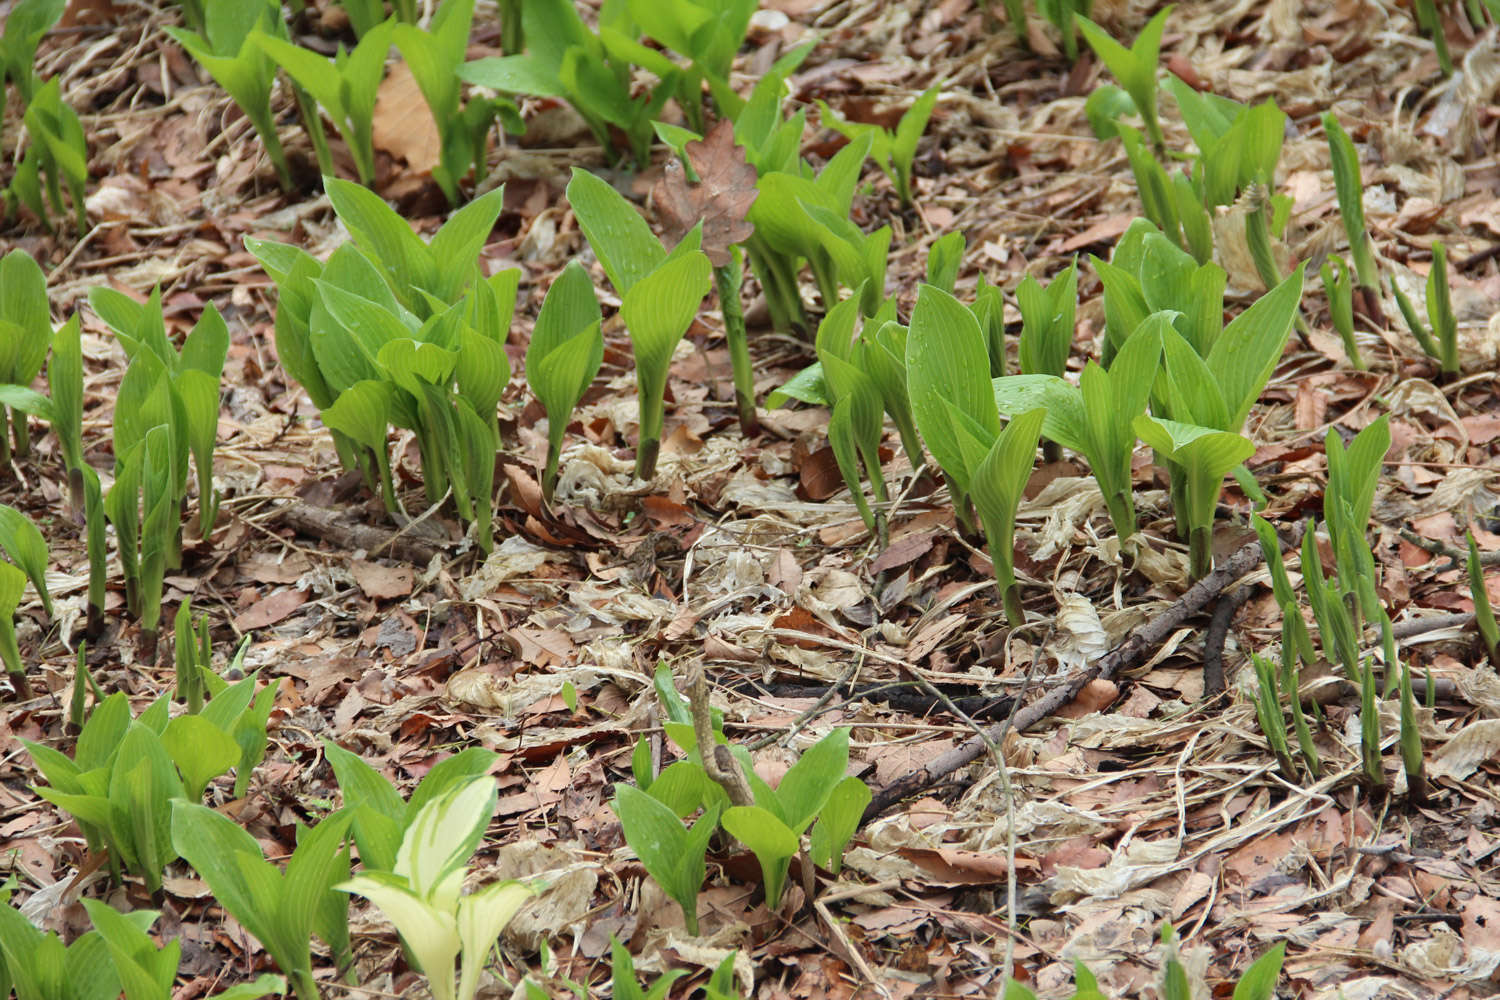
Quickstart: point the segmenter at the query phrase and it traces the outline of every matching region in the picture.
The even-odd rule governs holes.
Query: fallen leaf
[[[372,140],[375,147],[405,162],[415,172],[427,174],[440,162],[441,144],[437,127],[429,108],[414,77],[404,61],[397,60],[378,89],[372,125]]]
[[[675,243],[701,221],[703,225],[701,249],[716,268],[730,263],[729,247],[750,237],[755,229],[745,218],[758,193],[756,170],[746,162],[743,148],[735,144],[733,123],[723,118],[704,139],[688,142],[683,149],[699,181],[690,186],[680,163],[674,161],[667,163],[663,178],[652,191],[653,204],[661,215],[667,236]]]
[[[234,619],[234,628],[241,632],[265,627],[283,620],[308,600],[307,593],[294,589],[284,589],[276,592],[252,605]]]

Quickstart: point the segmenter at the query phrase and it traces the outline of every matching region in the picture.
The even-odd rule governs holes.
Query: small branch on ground
[[[714,736],[711,719],[711,709],[702,664],[694,667],[691,682],[691,708],[695,737],[704,767],[710,778],[724,789],[732,804],[738,806],[754,806],[754,799],[745,776],[727,747],[718,743]]]
[[[1251,595],[1251,587],[1242,586],[1221,596],[1216,603],[1204,641],[1204,698],[1212,698],[1225,691],[1224,648],[1230,626],[1235,615]]]
[[[1201,610],[1227,587],[1258,565],[1262,556],[1257,541],[1244,546],[1220,566],[1195,584],[1174,603],[1137,631],[1127,640],[1066,683],[1053,688],[1035,702],[1019,710],[1012,721],[1016,729],[1024,731],[1073,700],[1088,683],[1096,679],[1108,679],[1141,659],[1190,617]],[[896,779],[876,794],[865,811],[862,822],[868,822],[899,802],[934,784],[978,758],[987,748],[989,742],[998,742],[1004,735],[1008,723],[1002,723],[985,731],[985,740],[976,737],[931,761],[924,767]]]

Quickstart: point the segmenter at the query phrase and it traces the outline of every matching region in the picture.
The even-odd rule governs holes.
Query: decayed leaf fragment
[[[681,165],[675,161],[668,163],[663,179],[652,190],[652,199],[662,219],[668,242],[676,243],[701,220],[703,224],[702,249],[714,267],[728,266],[730,260],[729,247],[748,238],[755,230],[745,217],[758,194],[755,169],[746,162],[743,148],[734,143],[733,123],[724,118],[709,132],[705,139],[690,141],[683,148],[700,181],[689,185]]]

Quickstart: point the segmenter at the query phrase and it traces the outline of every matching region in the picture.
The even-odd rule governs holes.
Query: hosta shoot
[[[507,130],[516,135],[525,130],[514,103],[507,98],[486,98],[475,96],[463,100],[459,72],[464,64],[473,16],[474,0],[444,0],[425,29],[408,19],[395,27],[394,40],[422,92],[440,136],[439,162],[433,169],[433,177],[453,205],[460,203],[460,183],[472,170],[478,183],[487,173],[486,140],[491,125],[499,114]]]
[[[988,349],[976,318],[951,296],[932,286],[922,286],[912,315],[906,346],[907,384],[914,420],[924,442],[947,479],[956,514],[967,529],[972,528],[970,511],[971,469],[955,422],[957,413],[967,420],[970,436],[992,440],[1000,434],[1000,422],[990,378]]]
[[[1190,552],[1190,575],[1196,580],[1206,576],[1213,569],[1212,528],[1214,512],[1224,478],[1255,451],[1255,445],[1238,433],[1185,424],[1147,415],[1136,418],[1134,425],[1137,435],[1166,459],[1182,469],[1181,512],[1186,522]]]
[[[1084,455],[1105,499],[1116,534],[1122,541],[1136,532],[1136,517],[1133,499],[1131,463],[1137,438],[1133,426],[1135,418],[1144,414],[1160,362],[1162,335],[1172,322],[1173,314],[1159,311],[1143,321],[1134,334],[1127,339],[1108,370],[1089,360],[1076,387],[1057,375],[1021,375],[994,379],[995,400],[1001,413],[1013,416],[1037,407],[1046,408],[1041,432],[1044,438]]]
[[[881,547],[885,547],[887,536],[884,512],[872,509],[864,494],[862,480],[868,477],[877,505],[883,506],[889,499],[879,455],[879,446],[884,430],[881,392],[876,380],[862,368],[855,356],[855,323],[858,317],[858,297],[853,297],[838,304],[825,317],[818,330],[816,348],[825,383],[827,403],[831,409],[827,436],[841,473],[867,529],[878,537]]]
[[[362,895],[374,902],[395,926],[427,980],[434,1000],[472,1000],[490,951],[506,925],[534,894],[533,887],[517,881],[498,881],[470,894],[461,894],[471,856],[477,848],[495,808],[497,793],[494,778],[480,776],[453,786],[420,807],[404,834],[392,871],[365,870],[361,875],[336,885],[337,890]],[[461,959],[456,985],[454,962]]]
[[[1076,61],[1078,52],[1076,18],[1092,16],[1093,0],[1038,0],[1037,5],[1038,12],[1059,31],[1062,42],[1065,56],[1070,63]]]
[[[548,451],[541,482],[544,499],[552,501],[563,442],[571,414],[599,370],[603,358],[602,317],[593,285],[581,262],[571,261],[548,290],[536,323],[526,357],[526,377],[532,391],[547,413],[548,424]]]
[[[334,889],[349,876],[349,852],[345,842],[349,820],[343,815],[328,816],[311,829],[299,826],[297,844],[283,871],[265,860],[261,846],[250,833],[230,819],[207,807],[179,799],[172,803],[170,835],[176,851],[191,864],[208,885],[219,905],[256,939],[291,982],[298,1000],[318,1000],[320,994],[311,967],[311,939],[315,934],[332,950],[335,963],[342,967],[351,961],[347,896]]]
[[[759,6],[757,0],[680,0],[669,4],[645,0],[629,0],[628,7],[631,16],[645,35],[690,61],[678,80],[677,100],[690,126],[701,133],[706,125],[701,96],[706,85],[722,117],[729,120],[737,117],[745,103],[730,86],[729,77],[734,58],[743,46],[750,21]]]
[[[0,258],[0,386],[13,386],[27,389],[41,370],[53,335],[45,277],[32,255],[16,248]],[[10,464],[12,440],[16,456],[25,457],[29,451],[29,432],[26,413],[21,407],[13,409],[0,398],[0,467]],[[70,438],[64,445],[65,449],[72,443]]]
[[[179,969],[181,941],[174,938],[159,947],[148,931],[160,913],[150,910],[136,910],[124,915],[105,902],[86,898],[80,899],[98,936],[105,942],[108,959],[119,980],[120,986],[129,1000],[171,1000]],[[287,985],[282,977],[263,973],[252,982],[237,985],[214,994],[215,1000],[253,1000],[274,993],[284,993]]]
[[[709,259],[699,249],[702,228],[693,230],[669,253],[656,238],[638,212],[606,182],[576,167],[566,193],[583,231],[622,302],[620,310],[634,349],[639,407],[639,439],[635,472],[638,479],[649,479],[654,476],[664,418],[664,393],[673,352],[691,323],[709,289],[712,268]]]
[[[1341,257],[1331,257],[1321,265],[1320,275],[1328,302],[1331,322],[1343,344],[1346,355],[1352,367],[1361,371],[1367,370],[1367,366],[1362,357],[1355,339],[1353,303],[1353,295],[1349,267]]]
[[[201,32],[169,26],[165,29],[213,78],[241,109],[259,136],[283,189],[291,190],[292,176],[278,135],[270,97],[275,77],[275,64],[264,49],[249,37],[257,27],[267,33],[281,36],[285,30],[278,5],[260,0],[247,0],[242,3],[209,3],[204,13],[205,24]],[[308,118],[309,133],[321,139],[321,126],[315,118]],[[331,169],[330,162],[324,165],[325,171]]]
[[[384,63],[392,42],[394,22],[387,20],[365,32],[352,52],[340,47],[334,59],[326,59],[310,50],[256,28],[250,35],[250,41],[261,49],[313,98],[332,121],[353,158],[360,183],[370,185],[374,180],[373,117],[377,91],[384,74]]]
[[[894,130],[878,125],[847,120],[819,99],[822,124],[853,141],[868,135],[871,140],[869,153],[889,179],[902,205],[909,206],[913,200],[912,169],[917,145],[935,108],[940,92],[940,85],[934,85],[917,97],[901,118]]]
[[[61,18],[66,8],[66,0],[20,0],[9,11],[0,40],[0,92],[7,79],[14,83],[24,103],[30,103],[39,85],[35,72],[35,54],[41,40]]]
[[[745,774],[754,796],[754,805],[732,806],[724,812],[721,821],[725,830],[752,850],[760,865],[764,879],[767,907],[774,912],[779,907],[791,859],[801,847],[801,836],[815,821],[821,826],[833,821],[822,835],[814,834],[824,855],[841,852],[853,830],[848,821],[852,810],[855,826],[863,807],[858,800],[868,801],[868,789],[862,798],[852,784],[864,785],[858,778],[846,777],[849,745],[849,729],[835,729],[803,753],[774,789],[764,783],[750,770]],[[836,817],[830,817],[829,809],[839,788],[848,789],[839,795]]]
[[[652,125],[669,99],[679,92],[680,68],[661,52],[640,44],[633,17],[625,4],[609,4],[602,10],[597,33],[587,28],[571,0],[530,0],[523,4],[523,26],[528,51],[523,54],[484,58],[463,64],[456,72],[462,80],[501,92],[561,98],[569,102],[588,125],[608,158],[618,158],[610,127],[623,131],[637,167],[649,165],[649,149],[654,133]],[[639,96],[633,93],[631,77],[636,64],[654,74],[657,80]]]
[[[1466,533],[1467,548],[1466,569],[1471,595],[1475,610],[1475,620],[1491,664],[1500,663],[1500,629],[1489,598],[1483,567],[1474,537],[1471,531]]]
[[[88,230],[85,203],[85,188],[88,176],[86,139],[76,112],[61,98],[59,79],[53,78],[35,90],[26,106],[23,119],[30,142],[19,163],[6,195],[7,215],[17,201],[24,205],[51,231],[51,224],[47,206],[57,215],[66,215],[61,186],[66,184],[71,198],[74,222],[80,236]]]
[[[1169,5],[1156,14],[1141,31],[1130,48],[1126,48],[1086,17],[1076,17],[1076,23],[1097,56],[1108,68],[1131,98],[1140,114],[1153,147],[1159,154],[1165,150],[1165,143],[1157,115],[1157,67],[1161,41],[1167,18],[1173,8]]]
[[[1380,287],[1379,274],[1364,216],[1363,189],[1358,155],[1352,140],[1331,112],[1324,112],[1322,119],[1329,147],[1336,194],[1343,226],[1347,236],[1358,282],[1365,294],[1367,304],[1378,302]]]

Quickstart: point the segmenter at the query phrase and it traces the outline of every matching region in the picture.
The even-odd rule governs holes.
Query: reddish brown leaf
[[[698,184],[689,184],[681,165],[674,161],[668,164],[663,178],[653,190],[652,197],[669,239],[675,243],[701,221],[703,225],[701,248],[715,267],[726,266],[730,262],[729,247],[748,238],[755,231],[745,218],[757,195],[755,169],[746,162],[743,148],[734,143],[733,124],[725,118],[704,139],[686,143],[685,152],[699,179]]]

